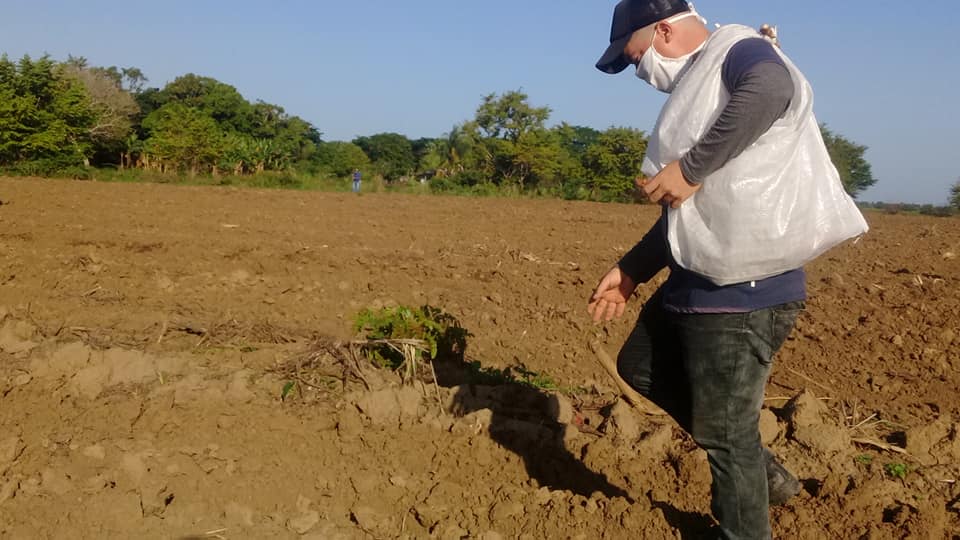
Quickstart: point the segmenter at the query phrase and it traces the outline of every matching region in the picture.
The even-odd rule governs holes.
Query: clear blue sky
[[[139,66],[157,87],[188,71],[212,77],[236,86],[245,97],[275,103],[315,124],[327,140],[349,140],[356,136],[393,130],[411,137],[438,136],[472,115],[484,94],[522,88],[534,104],[552,107],[551,124],[563,121],[602,129],[612,125],[626,125],[650,131],[663,99],[628,72],[608,77],[592,67],[606,45],[614,0],[423,0],[171,1],[147,3],[94,0],[6,0],[0,23],[0,50],[15,58],[23,55],[84,56],[94,65]],[[960,176],[957,135],[960,116],[959,1],[931,0],[917,4],[900,0],[840,1],[702,0],[696,6],[712,23],[778,24],[785,50],[807,75],[815,91],[817,117],[837,132],[870,148],[867,154],[879,183],[860,199],[944,204],[951,184]]]

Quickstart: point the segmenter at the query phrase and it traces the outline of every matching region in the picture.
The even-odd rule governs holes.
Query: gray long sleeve
[[[794,85],[789,72],[783,64],[771,61],[765,61],[753,65],[739,74],[730,92],[731,98],[713,125],[704,136],[680,161],[681,170],[688,181],[695,184],[702,183],[705,178],[739,155],[769,129],[786,111],[794,95]]]

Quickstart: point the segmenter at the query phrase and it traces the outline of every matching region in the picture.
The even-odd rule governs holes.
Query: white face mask
[[[703,48],[705,42],[688,54],[677,58],[664,57],[657,51],[654,45],[657,35],[655,30],[650,45],[639,61],[636,72],[637,77],[647,82],[656,89],[666,93],[671,93],[690,65],[693,56]],[[699,17],[699,13],[692,10],[665,20],[669,23],[673,23],[688,17],[694,16]]]

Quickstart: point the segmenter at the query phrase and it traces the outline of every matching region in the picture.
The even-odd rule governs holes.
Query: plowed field
[[[584,308],[594,282],[655,222],[654,207],[556,201],[327,193],[0,178],[0,538],[699,538],[709,532],[709,471],[703,453],[670,421],[641,414],[619,401],[588,345],[598,339],[613,354],[629,331],[641,303],[665,277],[642,287],[627,318],[605,325],[592,325]],[[810,299],[794,333],[775,361],[763,422],[764,439],[805,484],[802,494],[770,513],[777,538],[960,538],[960,220],[869,213],[872,231],[857,243],[835,249],[808,267]],[[320,385],[307,373],[286,400],[279,399],[293,367],[320,343],[351,339],[353,316],[364,307],[433,305],[453,314],[471,332],[466,355],[484,367],[537,372],[565,390],[469,384],[457,366],[440,366],[439,384],[403,386],[394,374],[365,367],[366,383],[345,375]],[[312,357],[333,370],[343,359],[317,353]]]

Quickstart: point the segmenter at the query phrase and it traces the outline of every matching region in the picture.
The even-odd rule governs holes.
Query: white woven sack
[[[667,210],[667,234],[673,258],[679,265],[722,285],[759,280],[797,269],[843,241],[866,233],[869,227],[851,197],[844,191],[838,172],[831,161],[813,113],[813,91],[803,75],[783,53],[779,52],[790,72],[795,86],[794,98],[786,114],[745,151],[703,181],[703,188],[678,209]],[[755,29],[731,24],[714,32],[663,108],[649,143],[642,172],[652,177],[670,163],[681,158],[705,135],[730,98],[721,78],[722,63],[731,47],[741,40],[760,36]]]

